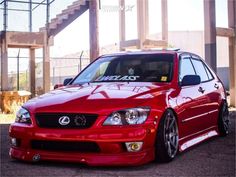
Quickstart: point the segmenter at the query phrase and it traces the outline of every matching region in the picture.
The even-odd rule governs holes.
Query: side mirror
[[[68,78],[64,80],[63,84],[56,84],[54,87],[54,89],[58,89],[57,88],[65,86],[69,84],[73,79],[74,78]]]
[[[186,75],[182,80],[181,86],[186,86],[197,85],[201,83],[201,80],[199,75]]]
[[[66,78],[63,83],[64,86],[68,85],[73,79],[74,78]]]
[[[54,86],[54,90],[60,87],[63,87],[65,85],[61,84],[57,84]]]

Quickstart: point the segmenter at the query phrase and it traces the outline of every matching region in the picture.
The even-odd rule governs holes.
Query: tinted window
[[[136,55],[106,56],[102,57],[94,62],[79,75],[72,84],[90,82],[148,82],[170,82],[172,78],[173,68],[173,55],[169,54],[152,54],[150,55],[147,54],[143,55]]]
[[[187,75],[195,75],[195,73],[194,69],[190,60],[190,58],[183,58],[181,61],[180,65],[180,69],[179,80],[181,82],[184,76]]]
[[[198,73],[196,74],[200,76],[202,82],[207,81],[209,80],[208,76],[206,72],[205,66],[203,64],[201,60],[193,59],[192,60],[196,73]]]
[[[213,78],[212,74],[209,69],[206,65],[203,66],[205,67],[209,80],[212,80]]]

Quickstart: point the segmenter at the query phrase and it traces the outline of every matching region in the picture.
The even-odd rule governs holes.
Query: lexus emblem
[[[69,124],[70,122],[70,118],[67,116],[64,116],[60,117],[58,121],[59,123],[59,124],[64,126]]]

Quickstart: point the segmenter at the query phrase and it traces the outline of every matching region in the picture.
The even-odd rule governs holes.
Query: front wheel
[[[219,132],[221,136],[225,136],[228,135],[229,131],[229,115],[228,106],[226,102],[224,102],[221,107],[218,120],[218,126]]]
[[[158,127],[156,143],[156,160],[159,161],[164,162],[168,162],[174,159],[178,151],[179,140],[178,127],[177,120],[172,110],[166,110],[162,118]]]

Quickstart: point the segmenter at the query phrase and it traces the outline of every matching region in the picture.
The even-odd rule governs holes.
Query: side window
[[[196,59],[192,59],[192,62],[193,64],[197,75],[199,75],[201,79],[201,82],[207,81],[209,80],[208,75],[206,71],[206,69],[201,60]]]
[[[206,65],[204,65],[209,79],[210,80],[214,79],[213,78],[213,76],[209,69]]]
[[[179,80],[181,82],[184,76],[187,75],[195,75],[195,72],[192,64],[190,60],[190,56],[189,58],[182,58],[180,63],[180,67]]]

